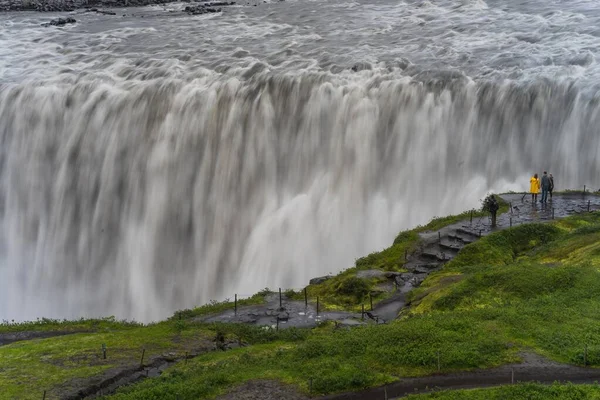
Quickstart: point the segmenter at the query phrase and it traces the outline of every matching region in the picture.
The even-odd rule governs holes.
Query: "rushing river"
[[[552,171],[558,188],[600,187],[600,95],[600,1],[376,1],[323,0],[272,2],[226,7],[222,13],[192,17],[180,12],[186,4],[117,10],[118,15],[75,14],[78,23],[64,28],[40,27],[41,23],[66,14],[0,13],[0,319],[30,319],[38,317],[115,316],[145,321],[164,318],[175,310],[270,287],[302,287],[312,277],[349,268],[356,258],[388,246],[399,231],[440,216],[478,206],[488,191],[525,190],[531,172]]]

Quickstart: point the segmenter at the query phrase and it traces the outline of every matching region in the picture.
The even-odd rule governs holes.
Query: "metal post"
[[[361,315],[361,320],[365,321],[364,320],[364,312],[365,314],[364,308],[364,304],[360,305],[362,306]]]
[[[587,211],[590,212],[590,200],[588,200]]]
[[[510,217],[510,227],[512,227],[512,217]]]
[[[280,310],[282,307],[282,295],[281,288],[279,288],[279,298]]]
[[[306,309],[308,304],[307,293],[307,289],[305,286],[304,291],[305,303],[305,307]]]
[[[145,353],[145,349],[143,349],[140,363],[140,368],[143,368],[143,362]]]
[[[234,314],[237,315],[237,294],[235,294],[234,299]]]
[[[513,211],[512,202],[508,203],[510,204],[510,211],[512,215],[513,213]]]
[[[479,233],[479,234],[480,239],[482,235],[482,231],[480,228]]]
[[[470,223],[472,226],[473,214],[473,210],[471,210],[470,213]]]
[[[319,296],[317,296],[316,309],[316,314],[319,315]]]
[[[47,399],[46,398],[46,391],[44,391],[43,394],[43,400]]]
[[[386,385],[384,388],[384,400],[388,400],[387,387]]]
[[[438,231],[438,242],[441,243],[441,232]]]

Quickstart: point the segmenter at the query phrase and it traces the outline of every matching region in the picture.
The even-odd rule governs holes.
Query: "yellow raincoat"
[[[535,194],[539,193],[540,189],[540,182],[539,178],[535,178],[533,175],[530,180],[530,193]]]

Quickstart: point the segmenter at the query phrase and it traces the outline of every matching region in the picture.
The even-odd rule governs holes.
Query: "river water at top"
[[[0,19],[0,319],[113,315],[145,321],[161,319],[178,309],[271,287],[303,287],[311,277],[351,268],[356,258],[388,246],[398,232],[437,217],[480,206],[480,200],[490,191],[525,190],[532,172],[553,171],[558,189],[600,186],[599,94],[600,3],[596,1],[294,1],[262,2],[224,7],[221,13],[190,17],[182,11],[186,3],[116,10],[116,16],[74,12],[77,23],[60,28],[39,25],[64,14],[6,13]]]
[[[188,16],[181,12],[187,3],[140,8],[117,9],[117,16],[89,14],[75,15],[80,23],[61,29],[39,27],[40,23],[64,14],[19,13],[0,16],[3,28],[0,34],[2,81],[17,81],[35,78],[58,79],[74,79],[96,74],[112,79],[149,79],[164,76],[191,79],[207,74],[203,69],[231,75],[241,75],[265,68],[273,72],[301,73],[311,71],[340,73],[357,64],[367,63],[373,67],[406,68],[405,75],[426,79],[441,74],[463,74],[473,79],[494,79],[529,80],[542,78],[557,79],[576,79],[584,86],[597,86],[599,70],[596,60],[600,46],[600,4],[595,1],[451,1],[363,2],[335,1],[287,1],[228,7],[220,14]],[[252,71],[247,70],[257,62],[262,63]]]

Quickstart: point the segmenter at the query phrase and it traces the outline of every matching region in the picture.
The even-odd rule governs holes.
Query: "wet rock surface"
[[[18,0],[0,0],[0,11],[27,11],[50,12],[69,12],[82,9],[86,9],[87,12],[95,12],[107,15],[116,15],[115,11],[99,10],[102,8],[113,8],[138,7],[171,3],[173,0],[34,0],[30,1]],[[234,2],[221,1],[213,2],[200,1],[190,8],[195,10],[194,13],[186,11],[191,14],[196,15],[213,12],[217,12],[215,7],[221,7],[237,4]]]
[[[77,23],[75,19],[71,17],[66,17],[64,18],[60,18],[54,19],[47,23],[42,24],[42,26],[47,26],[45,27],[52,26],[63,26],[68,24],[72,24]]]
[[[211,7],[207,5],[201,4],[198,5],[185,7],[184,12],[185,12],[189,15],[200,15],[210,13],[214,13],[221,12],[221,8],[217,8]]]
[[[327,321],[337,321],[344,324],[346,320],[353,320],[359,323],[362,323],[361,313],[352,313],[340,311],[319,311],[317,314],[316,306],[312,304],[305,305],[302,301],[289,300],[284,294],[280,303],[278,294],[271,294],[266,296],[266,304],[238,307],[237,312],[232,309],[213,315],[197,317],[194,321],[210,323],[216,322],[245,323],[260,326],[268,326],[274,329],[283,329],[291,327],[304,328],[316,327],[319,323]]]

